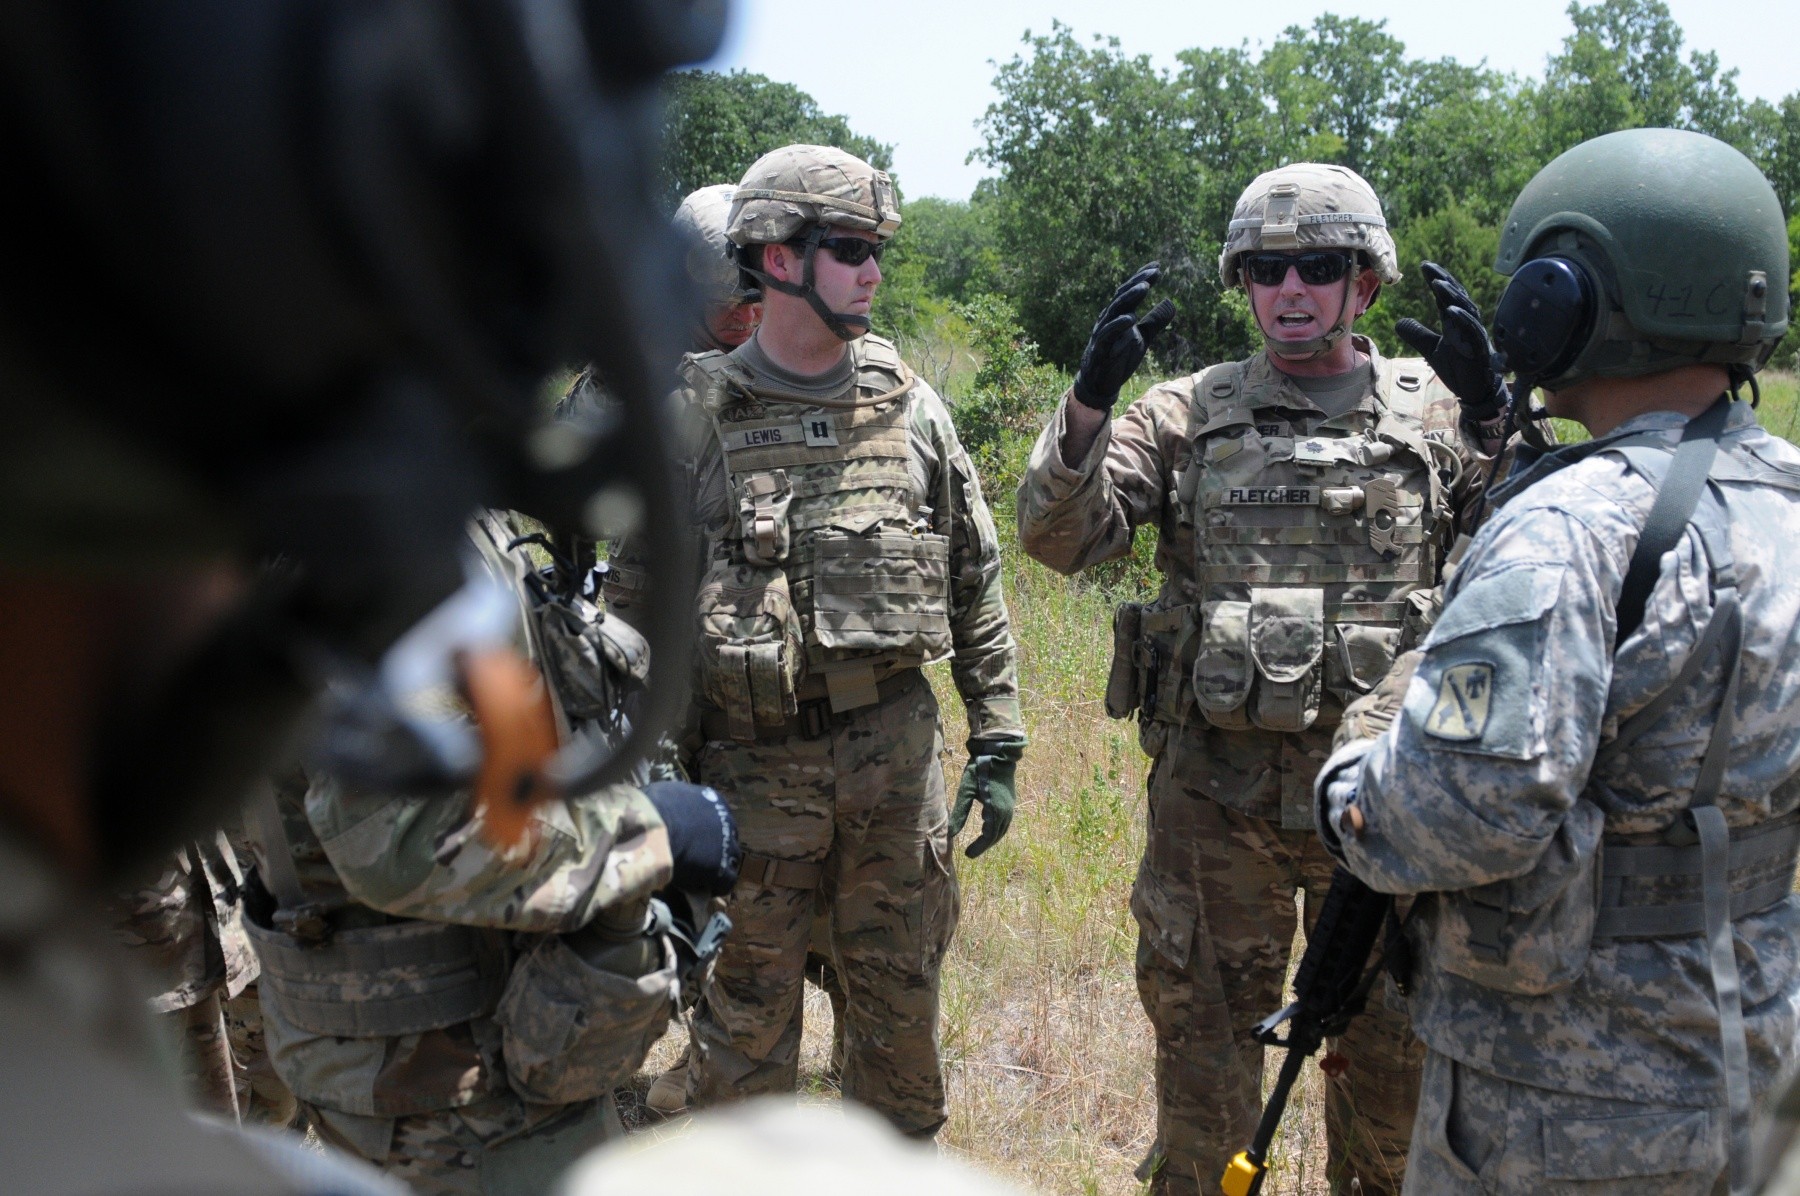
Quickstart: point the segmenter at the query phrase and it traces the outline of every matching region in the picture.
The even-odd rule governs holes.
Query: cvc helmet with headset
[[[1611,133],[1579,144],[1547,164],[1517,196],[1502,232],[1495,269],[1511,279],[1495,310],[1494,343],[1523,390],[1534,385],[1556,390],[1592,377],[1638,376],[1696,363],[1725,365],[1736,383],[1751,379],[1788,329],[1789,251],[1780,203],[1770,183],[1745,155],[1716,138],[1682,130],[1649,128]]]

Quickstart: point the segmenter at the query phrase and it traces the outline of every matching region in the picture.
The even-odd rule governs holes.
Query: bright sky
[[[864,134],[895,145],[895,169],[908,196],[967,197],[986,168],[963,159],[979,143],[975,125],[992,99],[993,65],[1019,53],[1023,31],[1047,32],[1054,17],[1085,38],[1097,32],[1118,37],[1127,54],[1149,53],[1158,65],[1174,66],[1174,52],[1196,46],[1268,45],[1290,24],[1308,25],[1320,12],[1387,20],[1387,30],[1405,44],[1410,58],[1451,58],[1536,77],[1571,29],[1565,0],[1509,0],[1469,4],[1440,0],[1290,0],[1282,5],[1171,0],[887,0],[854,12],[799,0],[733,0],[732,26],[711,70],[747,69],[799,87]],[[1800,89],[1800,3],[1784,0],[1741,8],[1715,0],[1665,0],[1686,38],[1684,48],[1716,51],[1724,68],[1737,67],[1744,95],[1777,100]]]

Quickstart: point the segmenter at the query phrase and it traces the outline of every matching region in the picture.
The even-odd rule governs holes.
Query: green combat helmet
[[[1717,139],[1689,131],[1644,128],[1612,133],[1583,142],[1554,159],[1527,184],[1513,205],[1500,239],[1495,269],[1512,278],[1495,311],[1495,343],[1519,379],[1554,391],[1593,376],[1636,376],[1696,363],[1725,364],[1736,382],[1747,379],[1766,361],[1788,326],[1789,249],[1779,201],[1769,182],[1742,153]]]
[[[1219,272],[1227,288],[1240,285],[1239,259],[1246,253],[1330,248],[1352,250],[1352,267],[1345,278],[1345,301],[1337,323],[1322,336],[1301,342],[1279,342],[1264,333],[1265,348],[1289,359],[1309,359],[1325,354],[1348,333],[1354,314],[1349,300],[1361,268],[1373,269],[1383,284],[1395,284],[1402,278],[1379,198],[1366,180],[1347,167],[1316,163],[1296,163],[1260,174],[1238,198],[1220,255]]]
[[[833,313],[814,290],[814,263],[819,244],[834,227],[869,231],[885,242],[899,229],[901,218],[889,176],[856,156],[834,147],[796,144],[773,151],[754,162],[740,182],[732,206],[727,236],[739,248],[738,267],[766,287],[804,299],[835,334],[848,341],[866,334],[870,324],[866,315]],[[763,271],[760,245],[792,243],[803,249],[804,273],[801,285],[777,280]]]
[[[683,235],[687,248],[685,259],[686,273],[706,302],[718,304],[755,303],[761,298],[760,290],[748,284],[734,261],[732,244],[726,234],[735,188],[732,184],[718,184],[694,190],[682,201],[673,218],[674,227]]]

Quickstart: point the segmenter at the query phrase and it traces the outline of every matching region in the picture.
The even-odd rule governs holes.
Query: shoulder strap
[[[263,878],[281,910],[296,910],[304,904],[304,895],[293,860],[293,849],[280,813],[272,781],[265,775],[254,784],[246,814],[263,846],[268,875]]]
[[[1617,606],[1618,627],[1615,639],[1615,649],[1641,624],[1647,600],[1660,573],[1662,556],[1675,547],[1692,517],[1718,449],[1718,441],[1730,412],[1730,401],[1722,397],[1705,412],[1688,422],[1630,561]]]

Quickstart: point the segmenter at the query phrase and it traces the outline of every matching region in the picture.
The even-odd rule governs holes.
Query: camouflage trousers
[[[800,1040],[802,987],[818,899],[829,909],[831,958],[844,996],[842,1094],[880,1112],[903,1133],[934,1135],[947,1117],[937,1031],[940,965],[959,913],[951,862],[937,705],[923,674],[914,672],[898,691],[877,705],[852,711],[821,737],[756,742],[710,741],[702,753],[698,779],[718,789],[731,804],[748,854],[816,866],[817,888],[790,884],[798,873],[739,882],[726,907],[734,927],[695,1014],[687,1095],[695,1106],[755,1095],[795,1091]]]
[[[1504,1080],[1431,1051],[1426,1060],[1415,1135],[1417,1146],[1407,1173],[1405,1192],[1418,1196],[1469,1193],[1509,1196],[1544,1193],[1583,1196],[1725,1196],[1724,1111],[1648,1105],[1555,1092]]]
[[[1295,892],[1304,892],[1309,925],[1329,886],[1333,863],[1311,831],[1283,830],[1276,821],[1241,814],[1184,786],[1166,754],[1151,772],[1148,844],[1132,900],[1140,931],[1136,968],[1139,993],[1157,1038],[1158,1190],[1176,1196],[1215,1191],[1228,1160],[1247,1145],[1260,1116],[1264,1049],[1250,1034],[1256,1023],[1279,1008],[1296,921]],[[1348,1072],[1328,1080],[1325,1115],[1331,1187],[1346,1192],[1355,1177],[1365,1193],[1395,1193],[1401,1189],[1424,1052],[1401,1010],[1389,1004],[1378,986],[1364,1015],[1328,1047],[1349,1059]]]
[[[527,1104],[511,1093],[496,1093],[457,1108],[391,1118],[359,1116],[302,1103],[302,1111],[325,1143],[372,1162],[421,1196],[541,1196],[572,1163],[594,1147],[624,1137],[624,1128],[611,1098],[559,1107]]]

